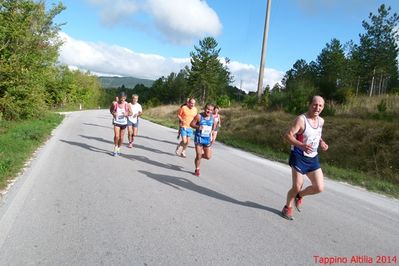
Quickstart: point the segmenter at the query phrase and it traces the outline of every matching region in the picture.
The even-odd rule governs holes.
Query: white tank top
[[[125,115],[126,109],[124,105],[124,108],[120,108],[118,104],[117,106],[116,111],[116,117],[114,119],[114,123],[120,125],[127,125],[127,117]]]
[[[302,150],[304,156],[311,157],[315,157],[318,153],[318,148],[320,141],[322,133],[322,126],[320,122],[320,118],[318,116],[317,119],[317,126],[313,127],[308,120],[305,115],[302,115],[304,119],[305,123],[305,128],[302,134],[297,134],[296,136],[297,140],[301,141],[302,143],[309,144],[312,146],[312,151],[311,153],[307,153],[303,151]],[[294,151],[295,150],[300,148],[294,147]]]

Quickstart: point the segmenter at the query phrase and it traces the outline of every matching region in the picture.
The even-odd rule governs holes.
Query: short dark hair
[[[211,103],[207,103],[204,108],[204,110],[208,108],[209,107],[215,107],[215,105]]]

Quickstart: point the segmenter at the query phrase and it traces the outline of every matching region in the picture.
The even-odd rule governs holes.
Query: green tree
[[[0,111],[3,117],[7,119],[16,119],[34,117],[39,117],[46,109],[45,94],[46,78],[51,74],[51,70],[58,57],[58,51],[61,41],[57,38],[60,25],[54,24],[53,18],[65,8],[61,3],[54,5],[48,10],[46,10],[45,1],[19,0],[4,0],[0,2]]]
[[[379,93],[389,92],[391,88],[398,84],[398,44],[399,38],[397,25],[399,20],[399,16],[396,12],[390,16],[391,7],[386,8],[383,3],[378,9],[378,14],[369,14],[370,21],[363,21],[362,24],[367,33],[360,35],[360,45],[355,48],[359,50],[355,52],[356,56],[354,59],[359,60],[358,65],[358,75],[362,77],[361,89],[371,95]]]
[[[187,99],[189,96],[189,92],[187,72],[186,73],[185,69],[182,69],[177,75],[174,81],[174,85],[175,101],[177,101],[177,103],[182,103],[186,101],[186,97]]]
[[[318,71],[317,76],[320,93],[326,99],[336,99],[338,94],[338,89],[345,86],[346,79],[347,61],[344,50],[339,40],[333,38],[330,43],[327,43],[325,47],[320,54],[317,59],[317,65]]]
[[[227,67],[220,62],[219,57],[220,49],[217,48],[218,44],[214,38],[210,37],[207,37],[200,41],[199,42],[199,47],[195,46],[194,45],[195,51],[190,53],[191,59],[191,68],[187,69],[189,86],[191,87],[193,96],[199,99],[200,103],[205,103],[207,101],[214,101],[218,96],[226,93],[228,85],[233,80]],[[226,63],[228,63],[229,59],[226,59]]]
[[[271,96],[269,105],[274,108],[283,105],[285,110],[294,113],[305,111],[309,98],[317,92],[316,86],[315,85],[317,73],[317,64],[314,62],[307,64],[305,60],[301,59],[295,62],[292,69],[286,72],[286,74],[282,81],[282,82],[285,87],[281,94],[279,92],[277,97],[273,96],[274,92]]]

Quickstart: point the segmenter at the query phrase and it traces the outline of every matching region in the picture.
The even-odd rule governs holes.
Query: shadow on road
[[[183,167],[178,165],[161,163],[162,162],[152,160],[147,157],[143,156],[134,155],[130,154],[121,154],[120,156],[128,159],[140,161],[146,163],[163,168],[164,168],[177,171],[189,173],[193,173],[186,170],[183,170]]]
[[[90,123],[83,123],[83,125],[85,125],[99,127],[110,129],[112,129],[112,125],[108,126],[104,126]]]
[[[156,153],[160,154],[164,154],[173,156],[177,156],[176,155],[175,153],[165,152],[161,150],[157,149],[155,149],[141,145],[137,144],[134,144],[133,149],[136,148],[145,150]]]
[[[82,148],[84,148],[91,151],[101,153],[105,153],[111,155],[110,151],[95,147],[84,143],[71,141],[64,140],[60,139],[60,141],[71,145],[78,146]]]
[[[190,172],[185,170],[184,171],[182,166],[177,166],[179,165],[160,163],[162,162],[152,160],[147,157],[143,156],[136,155],[123,153],[117,156],[119,157],[126,158],[126,159],[139,161],[159,167],[173,170],[181,172],[183,172],[192,173]],[[71,141],[63,140],[59,140],[65,143],[83,148],[91,151],[108,154],[110,156],[112,156],[112,152],[108,150],[106,150],[89,145],[84,143]],[[96,139],[100,139],[102,138],[92,137],[92,138]]]
[[[151,178],[159,182],[177,189],[181,190],[181,187],[198,193],[207,196],[220,200],[240,205],[247,207],[255,208],[265,210],[280,216],[281,211],[276,209],[258,204],[253,202],[247,201],[239,201],[235,199],[228,196],[207,188],[198,185],[187,179],[183,178],[166,175],[159,174],[155,174],[147,171],[139,170],[138,172],[142,173]]]
[[[147,171],[139,170],[138,172],[142,173],[151,178],[159,182],[172,187],[179,190],[183,188],[220,200],[240,205],[247,207],[255,208],[265,210],[275,214],[280,215],[280,210],[275,209],[270,207],[264,206],[254,202],[248,201],[240,201],[210,189],[198,185],[191,181],[187,179],[168,175],[156,174]],[[185,172],[191,174],[192,172],[184,170],[182,166],[171,164],[167,164],[152,160],[147,157],[143,156],[128,154],[122,154],[118,156],[124,158],[131,160],[135,160],[155,166],[162,168],[173,170],[181,172]],[[95,152],[109,154],[107,155],[112,156],[110,151],[95,147],[84,143],[64,140],[59,140],[65,143],[76,146]],[[104,139],[93,137],[89,137],[91,138],[103,140]]]
[[[162,142],[174,145],[174,146],[178,146],[176,145],[181,141],[176,139],[176,141],[174,142],[166,140],[153,138],[148,136],[142,136],[138,135],[138,136],[135,137],[142,138],[143,138],[156,141],[161,142]]]
[[[104,139],[105,138],[95,137],[91,136],[79,135],[81,137],[92,140],[95,140],[106,143],[113,145],[114,145],[114,143],[112,139],[108,140]]]
[[[97,116],[96,118],[100,119],[109,120],[111,123],[112,121],[112,115],[110,114],[111,115],[103,116]]]
[[[134,146],[133,151],[134,149],[134,148],[146,150],[152,152],[160,154],[164,154],[174,156],[176,156],[175,153],[165,152],[161,150],[152,148],[137,144],[134,144]],[[95,137],[91,136],[79,135],[81,137],[88,139],[100,141],[105,143],[109,143],[109,144],[113,145],[113,141],[109,140],[105,140],[104,138]]]

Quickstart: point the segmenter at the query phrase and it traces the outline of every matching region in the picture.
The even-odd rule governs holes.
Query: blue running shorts
[[[294,168],[299,172],[304,175],[308,173],[316,170],[320,168],[319,155],[317,155],[314,157],[307,157],[301,154],[291,151],[291,152],[289,160],[289,165]]]
[[[180,133],[181,137],[187,137],[191,138],[193,136],[193,132],[192,128],[186,128],[182,127],[181,129],[180,127]]]
[[[135,127],[133,128],[138,128],[139,122],[139,120],[137,120],[137,123],[132,123],[128,118],[128,124],[126,125],[131,126]]]

